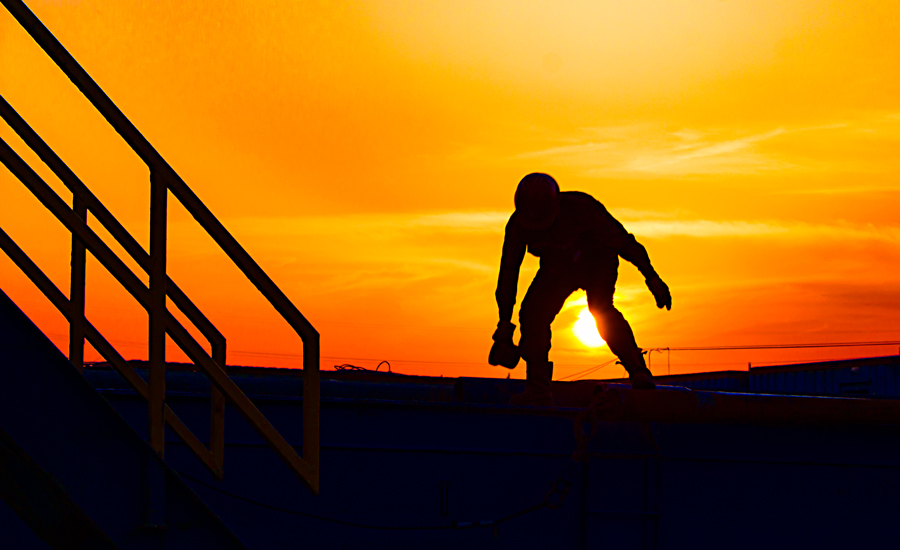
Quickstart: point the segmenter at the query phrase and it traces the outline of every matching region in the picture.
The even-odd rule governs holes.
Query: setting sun
[[[572,331],[578,340],[584,345],[588,347],[595,348],[605,345],[606,343],[599,334],[597,330],[595,321],[588,308],[584,307],[580,312],[577,320],[572,327]]]

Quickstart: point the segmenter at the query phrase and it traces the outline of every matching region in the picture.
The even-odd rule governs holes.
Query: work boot
[[[632,389],[655,389],[656,386],[652,374],[646,366],[643,355],[640,348],[636,348],[624,356],[620,356],[620,360],[623,366],[629,374],[629,379]]]
[[[554,400],[551,391],[551,384],[553,367],[553,363],[548,361],[540,363],[530,362],[526,362],[526,379],[525,392],[513,395],[510,400],[510,405],[519,406],[554,406]]]

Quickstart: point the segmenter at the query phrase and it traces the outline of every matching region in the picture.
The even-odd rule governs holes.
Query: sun
[[[580,312],[577,320],[572,327],[572,331],[578,340],[584,345],[591,348],[596,348],[605,345],[606,343],[599,334],[597,330],[595,321],[588,308],[584,307]]]

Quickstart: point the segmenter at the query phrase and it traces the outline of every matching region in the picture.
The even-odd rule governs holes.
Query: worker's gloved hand
[[[660,309],[664,307],[668,310],[671,310],[672,300],[668,286],[663,282],[659,276],[646,280],[646,284],[653,295],[655,299],[657,307]]]
[[[516,367],[520,359],[518,347],[513,342],[513,336],[515,329],[515,325],[508,321],[500,321],[493,336],[494,343],[489,354],[489,364],[496,366],[502,366],[511,370]]]

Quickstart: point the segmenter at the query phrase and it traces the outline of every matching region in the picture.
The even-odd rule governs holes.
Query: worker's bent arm
[[[657,274],[652,266],[646,249],[635,239],[634,235],[628,233],[622,224],[617,220],[598,202],[599,207],[597,216],[597,220],[602,236],[598,237],[605,242],[611,243],[621,257],[636,266],[647,281],[656,278]]]
[[[636,266],[646,280],[652,280],[658,276],[651,264],[647,251],[635,238],[632,234],[627,234],[622,247],[619,250],[619,255],[623,258]]]
[[[495,294],[498,306],[500,322],[511,320],[516,299],[519,272],[526,250],[526,244],[517,233],[516,228],[515,213],[506,225],[497,289]]]

